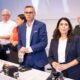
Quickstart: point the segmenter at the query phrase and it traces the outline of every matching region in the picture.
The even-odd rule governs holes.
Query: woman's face
[[[67,21],[63,20],[59,23],[59,27],[58,28],[62,36],[64,33],[64,35],[68,35],[67,34],[69,30],[69,25]]]
[[[23,20],[19,17],[17,17],[16,21],[18,27],[20,25],[25,21]]]

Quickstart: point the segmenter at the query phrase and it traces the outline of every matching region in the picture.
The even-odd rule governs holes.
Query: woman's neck
[[[60,39],[67,39],[67,35],[61,35]]]

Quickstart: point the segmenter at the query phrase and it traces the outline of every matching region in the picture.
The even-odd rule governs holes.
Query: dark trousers
[[[7,60],[8,60],[9,56],[10,55],[5,52],[9,49],[10,50],[11,49],[10,44],[6,44],[8,45],[0,45],[0,59]]]
[[[19,63],[18,60],[18,54],[17,45],[15,46],[11,45],[11,53],[9,57],[9,61],[15,63]]]

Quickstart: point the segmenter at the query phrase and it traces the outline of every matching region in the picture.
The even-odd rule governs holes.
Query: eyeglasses
[[[26,14],[32,14],[34,12],[23,12]]]
[[[8,14],[2,14],[2,16],[11,16]]]

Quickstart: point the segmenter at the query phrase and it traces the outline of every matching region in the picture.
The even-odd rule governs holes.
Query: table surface
[[[50,73],[38,70],[34,69],[29,70],[24,72],[19,72],[19,80],[45,80],[49,77]],[[0,80],[17,80],[13,78],[3,74],[4,73],[0,73]],[[2,66],[4,66],[2,65],[6,63],[12,65],[13,65],[18,67],[19,65],[14,63],[2,60],[0,60],[0,71]],[[71,80],[73,79],[65,78],[63,79],[66,80]]]

